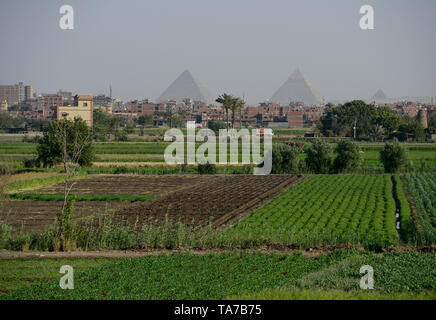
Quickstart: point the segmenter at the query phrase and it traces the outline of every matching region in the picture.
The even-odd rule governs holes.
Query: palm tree
[[[382,140],[385,132],[383,127],[382,126],[377,124],[369,128],[369,136],[373,141],[374,142],[381,140]]]
[[[221,103],[224,109],[225,107],[226,115],[226,127],[228,131],[229,115],[229,108],[231,108],[235,98],[231,95],[224,93],[216,99],[216,102]]]
[[[238,110],[242,110],[243,109],[245,105],[245,101],[242,99],[237,97],[233,99],[233,102],[231,107],[232,113],[232,128],[234,128],[235,116]]]

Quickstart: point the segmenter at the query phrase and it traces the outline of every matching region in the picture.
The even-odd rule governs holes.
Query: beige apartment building
[[[74,98],[74,106],[62,106],[58,105],[56,112],[56,119],[58,120],[63,119],[67,119],[72,120],[76,117],[81,117],[91,128],[93,124],[93,95],[76,95]]]
[[[0,111],[8,111],[8,104],[6,100],[2,101],[1,100],[0,107]]]

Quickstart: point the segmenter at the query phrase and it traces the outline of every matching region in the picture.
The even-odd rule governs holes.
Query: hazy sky
[[[188,69],[215,95],[224,92],[240,95],[245,94],[251,104],[270,98],[298,66],[326,100],[370,97],[381,87],[388,97],[407,96],[436,96],[436,1],[432,0],[328,0],[130,0],[42,0],[38,1],[0,0],[0,84],[12,84],[21,81],[34,86],[38,92],[54,92],[60,88],[78,93],[109,93],[109,83],[113,88],[113,95],[124,100],[142,98],[156,99],[182,71]],[[61,30],[59,26],[59,7],[68,3],[74,8],[75,30]],[[375,30],[360,30],[360,5],[371,4],[375,11]]]

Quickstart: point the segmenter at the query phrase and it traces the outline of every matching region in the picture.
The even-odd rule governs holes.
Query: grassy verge
[[[0,276],[0,295],[34,284],[39,284],[58,279],[60,274],[59,270],[62,265],[74,265],[75,271],[80,272],[90,268],[102,265],[106,263],[113,262],[113,260],[101,258],[95,259],[88,258],[86,259],[44,259],[37,258],[33,259],[22,259],[0,260],[0,267],[1,271]]]
[[[436,300],[436,292],[408,293],[401,293],[382,294],[378,292],[348,292],[341,290],[296,290],[290,291],[282,289],[277,289],[275,290],[267,290],[263,292],[239,295],[227,297],[226,299],[233,300]]]
[[[5,192],[10,193],[22,191],[32,190],[41,187],[59,183],[65,180],[65,174],[57,174],[55,175],[51,175],[47,177],[41,178],[35,178],[27,180],[21,180],[15,181],[5,186]],[[75,178],[78,179],[82,179],[87,178],[87,174],[81,174]]]
[[[120,194],[72,194],[70,197],[76,201],[127,201],[131,202],[142,201],[147,201],[156,197],[153,195],[142,195]],[[64,194],[26,194],[20,193],[10,195],[11,199],[25,200],[48,201],[64,201]]]

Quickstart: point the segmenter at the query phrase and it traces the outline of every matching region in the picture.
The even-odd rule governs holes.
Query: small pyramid
[[[323,99],[316,89],[312,85],[307,79],[301,71],[297,68],[291,75],[287,81],[276,91],[270,100],[272,102],[279,103],[283,105],[289,105],[291,101],[294,102],[304,102],[304,104],[309,106],[315,104],[321,103]]]
[[[189,98],[195,101],[200,101],[205,103],[212,104],[214,100],[211,95],[205,87],[193,76],[189,70],[185,70],[160,96],[158,99],[158,102],[166,102],[169,100],[174,100],[178,102],[176,103],[182,102],[183,99]]]
[[[379,89],[372,98],[372,100],[377,101],[383,101],[387,100],[387,98],[384,92],[380,89]]]

